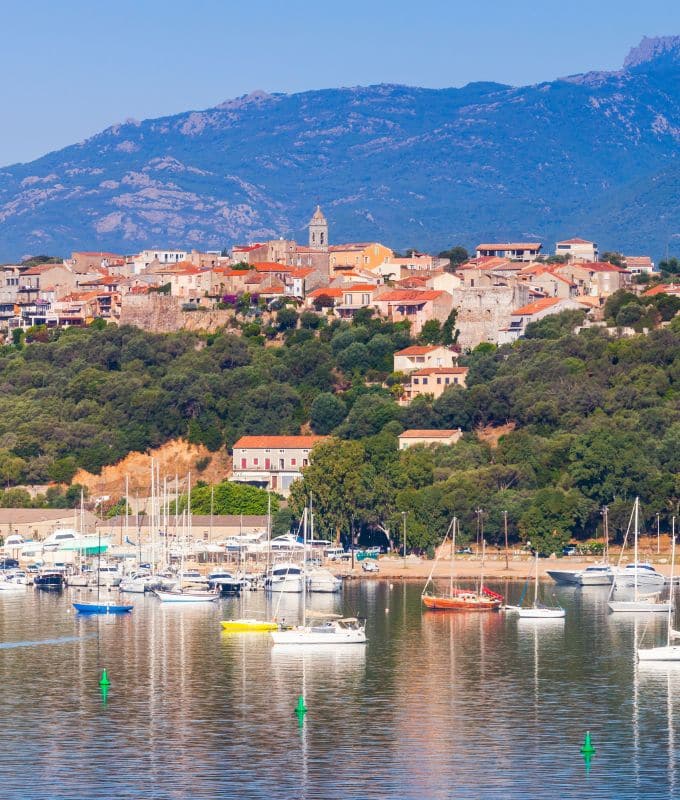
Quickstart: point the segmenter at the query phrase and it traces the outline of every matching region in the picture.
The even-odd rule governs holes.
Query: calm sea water
[[[204,607],[167,607],[151,597],[131,597],[136,609],[126,618],[77,616],[69,607],[74,595],[53,596],[34,591],[0,598],[0,795],[4,800],[124,798],[170,800],[214,798],[568,798],[680,798],[680,767],[676,758],[680,736],[680,667],[639,668],[634,659],[635,636],[650,646],[663,640],[665,619],[607,614],[607,589],[549,589],[567,609],[567,621],[522,621],[502,615],[455,615],[422,611],[419,584],[356,581],[347,584],[341,597],[314,596],[311,608],[367,616],[368,645],[318,648],[274,648],[268,635],[223,635],[219,619],[266,610],[266,597],[258,593]],[[585,731],[590,730],[597,750],[588,770],[579,751]],[[279,612],[292,622],[300,611],[299,598],[287,595]],[[112,685],[104,701],[98,683],[101,667],[107,668]],[[309,709],[301,727],[293,711],[301,693]],[[510,586],[511,599],[517,600],[521,586]]]

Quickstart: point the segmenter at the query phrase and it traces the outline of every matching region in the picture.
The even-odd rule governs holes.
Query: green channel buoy
[[[101,687],[107,686],[106,687],[110,686],[110,682],[107,675],[107,671],[108,670],[104,669],[101,676],[99,683]]]
[[[101,692],[102,702],[103,706],[107,706],[107,701],[109,689],[109,685],[108,684],[104,684],[100,686]]]
[[[303,695],[299,695],[297,705],[295,711],[296,714],[305,714],[308,710],[305,704]]]
[[[591,735],[588,730],[585,735],[583,744],[580,750],[582,754],[591,756],[595,753],[595,749],[592,744],[591,739]]]

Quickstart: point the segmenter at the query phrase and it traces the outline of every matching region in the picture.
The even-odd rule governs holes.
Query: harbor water
[[[648,647],[665,642],[665,615],[608,614],[606,588],[540,587],[547,600],[551,594],[566,608],[566,620],[522,620],[501,613],[461,614],[423,611],[419,583],[347,581],[341,594],[311,596],[310,610],[367,617],[368,645],[273,646],[268,634],[225,634],[218,625],[222,618],[271,615],[275,606],[260,592],[203,605],[162,604],[152,596],[128,596],[135,610],[121,617],[83,616],[72,611],[75,589],[54,595],[33,590],[0,597],[0,768],[2,800],[87,800],[121,798],[168,800],[227,798],[416,798],[424,800],[451,798],[680,798],[680,666],[639,666],[635,658],[635,640]],[[298,622],[302,598],[283,596],[278,616]],[[587,765],[579,750],[587,730],[597,751]],[[490,583],[517,602],[522,586]],[[98,680],[105,667],[111,684],[103,693]],[[293,713],[302,694],[308,710],[303,716]]]

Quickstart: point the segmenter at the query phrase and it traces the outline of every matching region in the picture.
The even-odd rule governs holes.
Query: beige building
[[[553,297],[555,298],[543,298],[520,308],[512,312],[510,325],[506,329],[499,331],[499,344],[509,343],[514,341],[525,334],[527,325],[551,315],[557,314],[567,310],[583,310],[582,306],[575,300]]]
[[[419,445],[429,446],[452,445],[459,441],[462,436],[462,430],[460,428],[445,430],[425,429],[421,430],[415,429],[406,430],[398,437],[400,450],[404,450]]]
[[[393,251],[379,243],[350,243],[329,247],[330,263],[331,274],[336,271],[345,268],[361,267],[372,270],[376,269],[387,259],[393,257]]]
[[[533,242],[510,242],[508,243],[485,243],[479,244],[476,248],[476,252],[477,258],[490,257],[529,262],[535,260],[540,253],[542,247],[541,243]]]
[[[78,529],[80,525],[80,511],[69,509],[50,509],[0,508],[0,535],[4,539],[13,534],[20,534],[26,540],[43,540],[60,528]],[[92,532],[99,521],[97,517],[88,511],[84,511],[83,520],[85,532]]]
[[[576,237],[571,239],[561,241],[556,243],[555,255],[562,256],[566,256],[570,262],[597,262],[599,257],[598,247],[596,243]]]
[[[413,345],[394,353],[394,372],[410,373],[416,370],[431,367],[454,367],[457,363],[458,353],[442,345],[429,345],[425,346]]]
[[[243,436],[235,444],[233,450],[233,474],[230,480],[238,482],[244,482],[268,488],[285,496],[289,493],[291,483],[301,475],[301,471],[309,462],[309,454],[314,445],[329,437],[314,435],[282,436],[266,436]]]
[[[197,515],[191,517],[193,537],[209,541],[219,541],[242,533],[265,534],[267,530],[267,515]],[[110,536],[113,544],[125,544],[126,539],[136,544],[139,540],[148,541],[152,533],[157,534],[158,530],[151,525],[151,518],[145,515],[130,514],[127,519],[123,516],[118,516],[99,522],[98,529],[102,535]],[[169,534],[181,533],[186,523],[186,519],[169,515],[167,529]]]
[[[430,320],[436,320],[441,323],[445,322],[453,308],[452,296],[448,292],[432,290],[392,290],[388,289],[379,293],[374,300],[374,305],[383,316],[393,322],[407,321],[411,323],[411,334],[417,336],[422,330],[425,323]]]
[[[404,393],[399,403],[407,406],[415,397],[429,395],[436,399],[442,395],[446,389],[452,386],[465,387],[468,367],[430,367],[414,371],[410,375],[410,383],[404,386]]]
[[[607,297],[620,289],[624,288],[630,283],[631,273],[627,270],[607,262],[599,262],[587,263],[561,265],[555,269],[555,273],[566,277],[577,286],[578,294],[594,296]]]

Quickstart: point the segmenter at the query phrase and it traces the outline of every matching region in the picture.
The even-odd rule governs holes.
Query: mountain
[[[321,204],[331,225],[331,241],[380,240],[398,249],[412,246],[437,250],[459,242],[473,248],[480,240],[539,239],[550,249],[556,239],[579,235],[631,253],[661,255],[679,228],[678,153],[680,131],[680,37],[645,38],[630,52],[620,71],[584,73],[523,88],[485,82],[438,90],[389,85],[322,90],[289,95],[256,92],[209,109],[140,122],[128,120],[79,143],[33,161],[0,169],[0,261],[43,252],[67,255],[73,248],[131,252],[150,245],[219,249],[237,242],[282,236],[302,237],[315,203]]]

